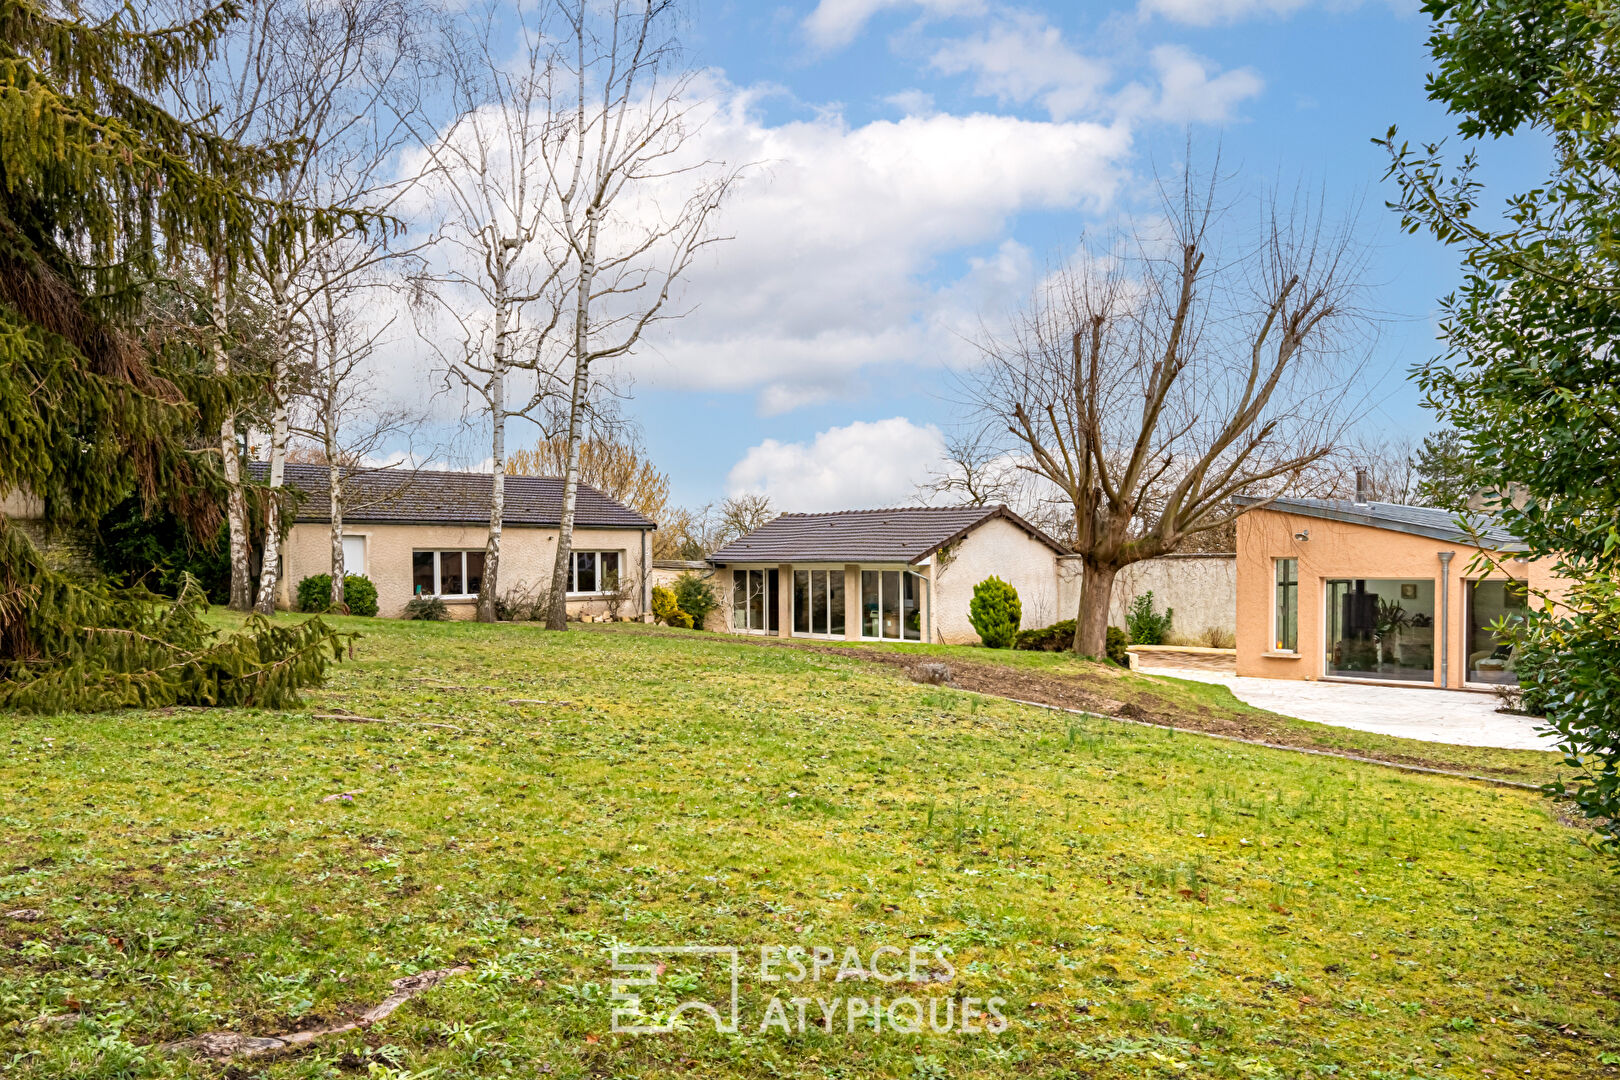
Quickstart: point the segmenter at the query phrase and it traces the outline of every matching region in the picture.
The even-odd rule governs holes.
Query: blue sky
[[[724,224],[733,235],[693,276],[682,302],[696,309],[633,362],[634,396],[627,404],[680,503],[699,504],[742,489],[767,490],[783,509],[819,509],[903,502],[958,417],[944,365],[963,360],[962,334],[1016,302],[1045,264],[1073,250],[1084,229],[1150,209],[1152,168],[1176,166],[1190,137],[1199,156],[1219,151],[1241,190],[1319,184],[1341,209],[1360,202],[1362,236],[1372,249],[1370,305],[1384,315],[1371,363],[1382,374],[1358,423],[1370,437],[1414,438],[1432,425],[1405,373],[1434,352],[1435,301],[1458,281],[1455,257],[1424,236],[1404,236],[1385,205],[1384,152],[1369,141],[1396,122],[1411,139],[1445,136],[1451,125],[1424,94],[1427,24],[1412,1],[1144,0],[1098,3],[980,0],[699,0],[684,38],[717,112],[703,136],[721,154],[760,162]],[[1517,188],[1534,181],[1534,160],[1494,161],[1490,181]]]

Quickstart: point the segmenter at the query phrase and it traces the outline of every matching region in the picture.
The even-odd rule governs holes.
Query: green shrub
[[[1018,631],[1013,646],[1016,650],[1036,651],[1067,651],[1073,648],[1076,624],[1075,619],[1067,619],[1045,628]],[[1127,649],[1131,641],[1125,631],[1115,626],[1108,626],[1107,631],[1106,649],[1107,659],[1124,667],[1128,661]]]
[[[666,586],[655,586],[652,590],[652,607],[655,618],[666,625],[689,628],[693,625],[692,617],[681,609],[674,592]]]
[[[448,621],[450,617],[449,610],[443,599],[436,596],[420,595],[414,597],[407,603],[401,616],[402,619],[424,621]]]
[[[377,590],[368,577],[361,575],[344,575],[344,596],[349,615],[372,617],[378,613]],[[297,608],[302,612],[323,613],[330,610],[331,574],[319,574],[306,577],[299,582],[296,591]]]
[[[1045,628],[1021,630],[1016,634],[1013,646],[1014,650],[1033,651],[1067,651],[1073,647],[1076,622],[1072,619],[1066,619]]]
[[[1110,625],[1106,632],[1106,650],[1107,658],[1114,663],[1121,666],[1128,666],[1129,656],[1127,651],[1132,642],[1128,633],[1122,628]]]
[[[1021,603],[1015,588],[999,578],[993,576],[976,584],[970,606],[970,621],[985,646],[992,648],[1006,648],[1014,644],[1021,620]]]
[[[720,603],[710,582],[694,573],[688,572],[680,575],[674,584],[673,593],[678,608],[689,616],[692,626],[703,630],[708,616],[720,607]]]
[[[1128,610],[1126,620],[1130,642],[1139,645],[1159,645],[1164,644],[1172,625],[1173,609],[1167,607],[1161,615],[1154,609],[1154,595],[1151,590],[1134,598]]]

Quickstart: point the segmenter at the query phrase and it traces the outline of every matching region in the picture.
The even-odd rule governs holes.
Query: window
[[[1327,667],[1328,675],[1433,683],[1436,631],[1435,604],[1435,583],[1433,579],[1356,579],[1327,581],[1329,629]]]
[[[844,604],[845,600],[844,575],[841,569],[827,570],[798,570],[794,572],[793,587],[793,634],[800,635],[844,636],[845,631]]]
[[[344,535],[341,540],[345,575],[363,575],[367,573],[365,564],[366,544],[366,536]]]
[[[1274,638],[1274,650],[1278,652],[1297,652],[1298,612],[1298,560],[1293,558],[1275,560],[1275,580],[1276,596]]]
[[[733,570],[733,630],[775,634],[780,628],[779,606],[777,592],[779,585],[779,570]]]
[[[412,555],[412,574],[413,594],[456,597],[477,595],[481,589],[485,554],[483,550],[467,551],[451,550],[447,551],[415,551]]]
[[[884,640],[921,640],[921,619],[919,575],[908,571],[887,571],[863,570],[861,576],[862,637]]]
[[[1466,680],[1473,683],[1501,685],[1518,683],[1515,648],[1509,634],[1496,632],[1509,630],[1513,625],[1523,621],[1528,597],[1525,582],[1512,580],[1476,580],[1467,582],[1467,657]]]
[[[571,576],[569,594],[592,594],[615,591],[620,586],[621,553],[616,551],[573,551],[571,555]]]

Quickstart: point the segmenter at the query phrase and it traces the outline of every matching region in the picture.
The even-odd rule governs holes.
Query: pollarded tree
[[[1361,263],[1348,228],[1327,228],[1319,208],[1266,205],[1255,230],[1240,234],[1215,181],[1200,190],[1189,175],[1163,198],[1163,226],[1092,249],[1046,278],[1028,307],[1001,333],[983,341],[984,362],[968,377],[967,390],[985,423],[1010,435],[1024,468],[1059,492],[1073,523],[1071,544],[1082,559],[1083,586],[1074,647],[1081,654],[1103,656],[1113,582],[1123,566],[1177,550],[1190,539],[1221,529],[1237,517],[1236,494],[1274,496],[1302,478],[1331,451],[1355,409],[1345,401],[1358,367],[1345,350],[1364,321],[1355,304]]]
[[[224,487],[218,457],[187,448],[201,431],[215,430],[243,386],[212,375],[207,357],[183,342],[147,341],[139,333],[144,289],[171,253],[198,248],[227,273],[242,264],[265,206],[249,194],[252,181],[285,160],[283,150],[248,148],[179,121],[157,103],[168,86],[198,64],[234,15],[234,6],[217,7],[179,25],[143,27],[133,5],[98,23],[30,0],[0,0],[0,431],[0,491],[39,497],[48,520],[68,527],[92,523],[133,489],[207,538],[218,529]],[[318,619],[290,629],[253,621],[246,633],[219,639],[198,618],[204,602],[194,586],[172,602],[55,570],[22,530],[0,514],[0,708],[89,709],[182,702],[284,704],[323,674],[336,638]],[[326,229],[328,220],[277,214],[283,239],[302,225]]]

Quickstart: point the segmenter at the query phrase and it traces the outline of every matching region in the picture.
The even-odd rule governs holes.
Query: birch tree
[[[669,308],[672,290],[700,250],[717,239],[709,226],[738,173],[733,167],[696,158],[691,141],[698,129],[691,71],[682,70],[675,29],[680,7],[674,0],[557,0],[559,39],[552,62],[557,70],[550,107],[561,126],[546,158],[550,220],[567,256],[567,361],[566,462],[561,520],[546,623],[549,629],[564,630],[582,445],[593,392],[594,368],[634,351],[649,326],[674,314]]]
[[[1189,174],[1163,194],[1163,226],[1085,250],[1041,284],[1027,307],[1000,333],[983,340],[984,362],[969,379],[970,395],[987,421],[1003,431],[1024,459],[1022,467],[1061,492],[1073,521],[1073,545],[1083,564],[1083,586],[1073,648],[1084,655],[1103,656],[1113,583],[1121,567],[1176,550],[1189,539],[1225,527],[1241,512],[1230,500],[1239,493],[1274,499],[1331,452],[1356,413],[1354,389],[1360,364],[1355,348],[1369,321],[1356,305],[1363,262],[1350,227],[1329,224],[1319,205],[1264,203],[1255,229],[1245,230],[1214,179],[1202,187]]]
[[[530,416],[557,390],[549,345],[563,315],[560,284],[568,255],[547,215],[551,156],[562,139],[562,120],[552,115],[550,104],[555,94],[554,42],[548,37],[545,16],[485,9],[459,17],[445,28],[444,58],[454,118],[440,131],[416,122],[423,206],[437,208],[432,265],[419,279],[436,323],[422,334],[439,356],[447,389],[463,393],[489,427],[491,491],[489,523],[477,608],[479,621],[494,622],[500,585],[508,422]],[[512,34],[517,34],[517,56],[512,58]]]

